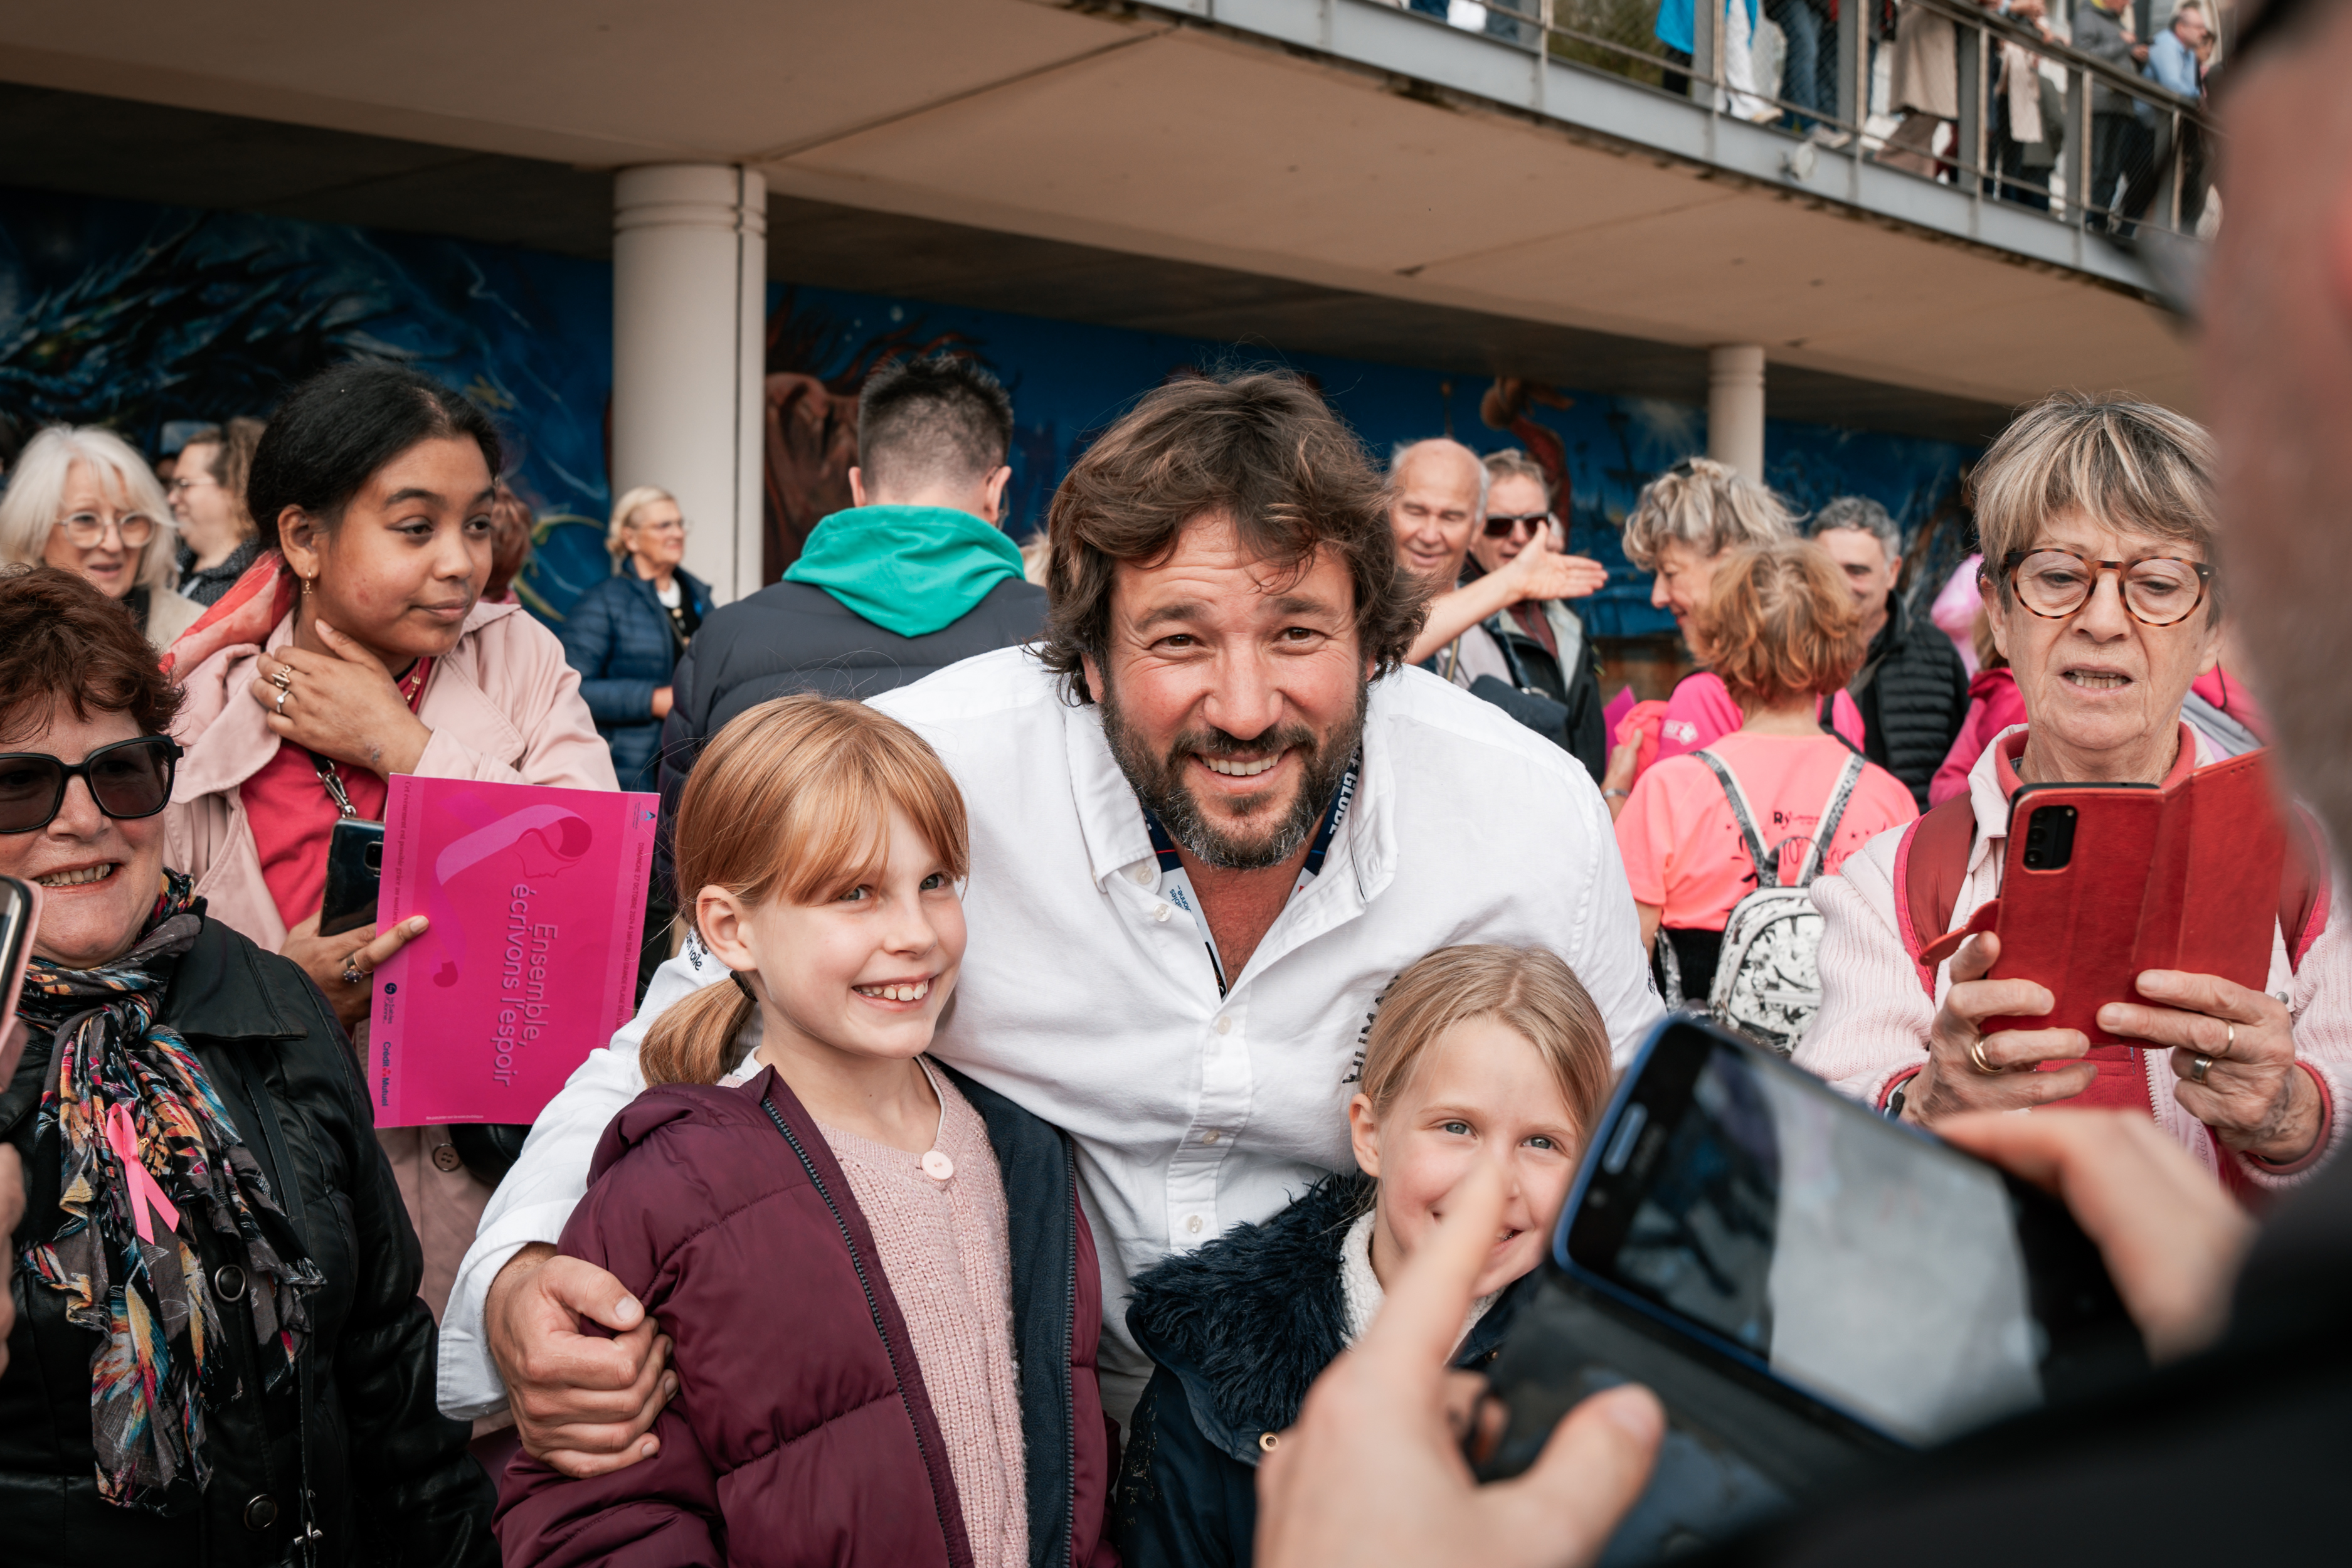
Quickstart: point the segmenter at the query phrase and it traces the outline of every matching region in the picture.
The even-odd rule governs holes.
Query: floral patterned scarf
[[[264,1386],[276,1387],[293,1368],[310,1328],[304,1296],[321,1283],[194,1052],[154,1016],[179,958],[192,947],[203,919],[187,877],[167,870],[163,893],[132,949],[110,963],[80,971],[34,959],[17,1010],[35,1037],[52,1041],[52,1077],[40,1105],[35,1138],[58,1131],[62,1221],[53,1239],[26,1246],[23,1263],[31,1279],[68,1297],[68,1321],[103,1336],[91,1362],[91,1422],[100,1493],[116,1505],[157,1507],[184,1475],[201,1489],[207,1480],[204,1411],[208,1400],[248,1392],[228,1384],[221,1317],[194,1239],[205,1226],[245,1275]]]

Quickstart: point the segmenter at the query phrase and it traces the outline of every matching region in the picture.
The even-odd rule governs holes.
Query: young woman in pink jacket
[[[165,656],[187,699],[173,734],[187,748],[167,817],[168,860],[191,875],[213,918],[303,967],[363,1047],[373,968],[425,929],[422,916],[379,933],[372,924],[331,938],[317,935],[329,838],[339,816],[380,819],[394,773],[614,790],[615,775],[556,637],[517,606],[480,603],[492,555],[491,500],[500,446],[487,416],[457,394],[404,367],[373,362],[334,367],[293,390],[270,422],[254,458],[247,498],[265,547],[256,564]],[[437,1316],[490,1190],[457,1156],[447,1129],[388,1129],[379,1132],[425,1249],[424,1296]]]

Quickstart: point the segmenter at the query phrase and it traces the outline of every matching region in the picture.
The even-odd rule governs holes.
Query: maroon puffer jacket
[[[503,1479],[496,1529],[508,1568],[524,1565],[954,1565],[973,1563],[939,1426],[866,1223],[816,1125],[772,1069],[740,1089],[672,1085],[648,1090],[613,1121],[594,1153],[589,1190],[567,1226],[561,1249],[612,1270],[671,1336],[682,1391],[657,1420],[657,1456],[605,1477],[572,1481],[522,1456]],[[1032,1563],[1037,1568],[1114,1568],[1103,1529],[1113,1453],[1095,1368],[1102,1310],[1095,1246],[1078,1205],[1071,1146],[1057,1131],[969,1078],[950,1076],[985,1121],[1005,1186]]]

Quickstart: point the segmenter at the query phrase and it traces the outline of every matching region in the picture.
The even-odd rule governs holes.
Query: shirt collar
[[[1088,856],[1090,878],[1098,889],[1115,876],[1140,864],[1157,880],[1156,861],[1139,801],[1108,747],[1098,704],[1062,708],[1069,774],[1079,826]],[[1393,826],[1388,805],[1395,789],[1391,751],[1384,720],[1390,704],[1386,698],[1399,678],[1393,675],[1373,685],[1368,705],[1357,790],[1318,883],[1328,881],[1344,856],[1358,903],[1370,901],[1392,878],[1396,858]]]

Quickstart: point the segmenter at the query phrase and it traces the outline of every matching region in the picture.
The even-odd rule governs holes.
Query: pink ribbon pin
[[[107,1143],[123,1165],[129,1184],[136,1233],[142,1243],[154,1243],[149,1215],[150,1206],[164,1219],[167,1231],[176,1231],[181,1215],[143,1163],[139,1152],[137,1133],[132,1120],[120,1102],[109,1107],[105,1134]]]

